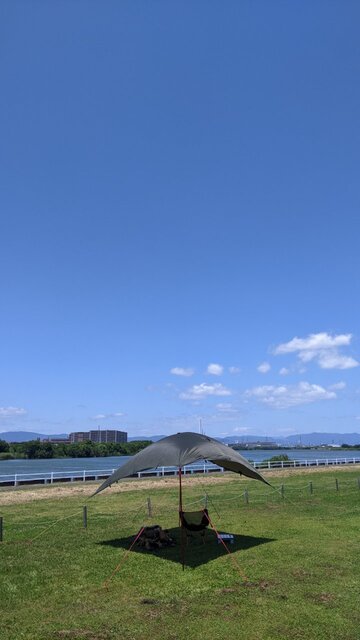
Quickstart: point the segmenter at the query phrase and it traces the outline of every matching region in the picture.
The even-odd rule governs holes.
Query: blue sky
[[[0,388],[0,431],[19,429],[56,433],[96,426],[125,428],[131,436],[198,429],[199,417],[209,435],[282,435],[314,431],[360,432],[359,253],[360,47],[358,2],[118,2],[19,2],[2,2],[0,25],[1,119],[0,176],[1,245]]]

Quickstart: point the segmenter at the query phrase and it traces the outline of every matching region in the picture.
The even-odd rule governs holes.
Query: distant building
[[[71,443],[82,443],[88,441],[96,443],[127,443],[127,433],[122,431],[116,430],[99,430],[92,430],[85,432],[76,432],[70,433],[69,439]]]
[[[92,442],[101,443],[127,443],[127,433],[122,431],[116,430],[91,430],[89,433],[89,438]]]
[[[244,444],[235,444],[229,445],[236,450],[239,449],[258,449],[256,448],[271,450],[280,448],[280,447],[277,443],[266,440],[267,441],[262,441],[252,442]]]
[[[80,431],[82,432],[73,432],[69,434],[70,443],[82,443],[89,440],[90,439],[89,434],[90,432],[86,431],[88,432]]]
[[[49,436],[48,438],[44,438],[42,441],[42,442],[46,442],[54,444],[69,444],[70,442],[70,438],[63,438],[53,437]]]

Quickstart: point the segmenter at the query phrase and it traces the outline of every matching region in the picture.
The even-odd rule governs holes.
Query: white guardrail
[[[105,479],[113,473],[116,469],[107,469],[105,470],[75,470],[44,472],[20,474],[10,474],[0,475],[0,486],[16,486],[24,484],[51,484],[55,482],[96,481]],[[279,469],[288,468],[329,466],[351,464],[360,464],[360,456],[348,458],[323,458],[307,460],[269,461],[257,462],[253,462],[252,466],[260,471],[266,469]],[[218,472],[223,473],[223,468],[208,462],[186,466],[183,469],[183,474],[206,473]],[[173,475],[177,475],[178,469],[174,467],[159,467],[159,468],[138,472],[134,477],[140,478],[152,476],[159,477]]]

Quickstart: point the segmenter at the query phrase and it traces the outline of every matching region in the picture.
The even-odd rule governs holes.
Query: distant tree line
[[[29,459],[42,459],[74,457],[82,458],[91,457],[124,456],[122,455],[130,456],[135,454],[149,445],[152,441],[135,441],[124,443],[94,443],[89,440],[83,443],[75,443],[71,444],[46,442],[37,440],[19,443],[8,443],[4,440],[0,440],[0,460],[24,458]]]

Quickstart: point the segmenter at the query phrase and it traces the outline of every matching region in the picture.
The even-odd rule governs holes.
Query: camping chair
[[[205,542],[205,537],[206,529],[209,524],[208,509],[204,509],[200,511],[185,512],[181,510],[179,513],[181,525],[186,529],[187,536],[193,537],[192,534],[194,532],[200,532],[204,544]]]

